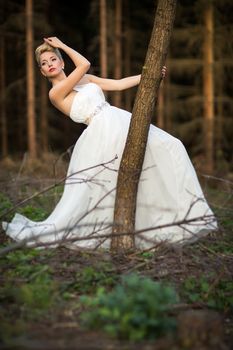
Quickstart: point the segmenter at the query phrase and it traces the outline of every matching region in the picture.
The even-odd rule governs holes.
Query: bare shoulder
[[[64,99],[64,96],[61,94],[60,89],[57,89],[57,86],[52,87],[49,91],[49,99],[52,104],[59,109],[60,109],[59,107],[62,103]]]
[[[55,87],[52,87],[49,91],[49,99],[54,105],[57,98],[57,95]]]
[[[74,97],[79,92],[77,92],[73,90],[64,98],[63,97],[61,98],[57,92],[55,88],[51,88],[49,92],[49,98],[52,105],[62,112],[65,116],[69,116]]]
[[[60,82],[54,86],[49,90],[49,97],[50,101],[54,104],[54,102],[62,100],[66,97],[66,94],[64,92],[64,81],[62,81]]]

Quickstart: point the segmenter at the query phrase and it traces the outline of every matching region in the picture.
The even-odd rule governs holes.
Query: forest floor
[[[22,247],[3,254],[5,247],[12,247],[12,243],[1,230],[0,235],[0,349],[96,349],[159,350],[201,349],[231,350],[233,342],[233,192],[233,181],[230,175],[223,178],[206,178],[201,182],[206,196],[218,219],[219,230],[191,245],[178,248],[160,244],[154,251],[132,251],[125,254],[111,254],[107,251],[70,250],[64,246],[42,250]],[[43,220],[53,209],[63,190],[63,186],[52,186],[66,173],[67,161],[61,160],[55,164],[54,158],[43,162],[36,162],[28,166],[26,160],[20,162],[8,160],[0,165],[0,220],[10,220],[16,211],[20,212],[33,220]],[[148,279],[161,285],[165,285],[176,293],[178,298],[171,309],[165,311],[167,318],[157,320],[152,331],[148,319],[148,314],[138,322],[136,311],[138,304],[143,303],[145,312],[148,307],[157,312],[164,297],[164,290],[158,295],[158,299],[149,299]],[[132,303],[126,307],[124,291],[118,289],[118,296],[112,297],[110,305],[104,304],[116,287],[122,284],[122,277],[127,276],[128,280],[135,275],[145,278],[142,285],[138,284],[139,294],[131,294]],[[84,327],[82,316],[95,305],[98,295],[102,295],[102,308],[98,314],[91,314],[92,327]],[[101,321],[115,311],[115,321],[111,328],[107,327],[103,328]],[[15,204],[31,196],[30,200],[14,209]],[[48,185],[53,188],[34,197],[35,193],[43,191]],[[149,331],[150,339],[141,335]],[[117,329],[120,323],[124,331]],[[89,299],[89,305],[82,302]],[[140,323],[147,327],[142,330]]]

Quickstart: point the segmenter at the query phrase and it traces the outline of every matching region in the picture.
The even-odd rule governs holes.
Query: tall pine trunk
[[[114,225],[111,246],[112,251],[117,251],[134,248],[134,237],[136,206],[138,184],[143,164],[151,118],[154,114],[156,102],[158,97],[158,91],[161,80],[161,74],[162,66],[164,65],[175,16],[176,0],[159,0],[158,3],[153,29],[146,57],[142,72],[142,78],[137,93],[125,147],[120,165],[118,177],[114,215]],[[117,235],[121,233],[128,233],[125,236]]]
[[[33,27],[33,0],[26,0],[26,64],[27,86],[27,125],[28,149],[30,158],[36,158],[36,133],[35,110],[35,101],[34,70],[34,62]]]
[[[163,88],[164,88],[164,96],[165,100],[164,107],[164,129],[168,132],[172,132],[173,124],[173,119],[172,100],[173,98],[172,93],[171,82],[170,65],[171,67],[170,55],[169,50],[167,56],[167,61],[166,65],[167,69],[166,76],[166,81]]]
[[[1,150],[2,156],[3,158],[7,157],[8,153],[8,135],[7,128],[6,107],[6,95],[5,90],[6,92],[5,75],[5,40],[4,33],[1,34],[4,34],[0,36],[0,90],[1,116],[0,122],[1,124]]]
[[[223,148],[223,126],[224,118],[223,97],[224,92],[223,85],[223,66],[220,60],[219,59],[218,71],[217,78],[218,76],[217,88],[217,92],[218,98],[217,96],[216,111],[216,126],[215,130],[216,140],[215,144],[217,168],[220,169],[222,164],[223,159],[224,161]]]
[[[131,34],[130,11],[129,4],[129,0],[125,0],[124,3],[124,14],[125,18],[124,39],[124,68],[125,68],[124,72],[124,76],[130,76],[131,74],[131,39],[132,41]],[[131,89],[127,89],[125,92],[125,109],[129,111],[131,110],[131,107],[132,93]]]
[[[157,126],[162,129],[164,129],[164,85],[162,81],[158,95],[158,100],[157,117]]]
[[[41,137],[40,138],[42,151],[45,153],[48,153],[48,94],[47,81],[41,75],[40,82],[40,133]]]
[[[115,35],[114,56],[114,78],[119,80],[122,76],[122,0],[115,0]],[[118,92],[114,92],[114,97],[113,102],[114,100],[114,105],[118,107],[121,107],[121,91],[116,91]]]
[[[106,0],[100,0],[100,67],[101,77],[107,78],[107,17]]]
[[[6,72],[5,61],[5,54],[6,56],[5,49],[5,32],[4,28],[5,14],[6,16],[5,9],[5,1],[3,0],[1,4],[0,11],[0,23],[2,27],[0,31],[0,124],[1,146],[1,154],[3,158],[7,157],[8,153],[8,132],[7,127],[6,106],[6,77],[5,70]]]
[[[40,129],[39,134],[40,132],[40,145],[43,152],[44,154],[48,153],[49,149],[49,131],[48,100],[48,83],[44,76],[40,75],[39,86],[40,91],[39,92],[40,97],[39,102],[39,118],[40,126],[39,124]],[[47,21],[49,14],[49,5],[47,1],[43,1],[41,4],[41,10],[46,20]]]
[[[204,61],[203,74],[204,110],[204,130],[205,152],[206,157],[205,165],[205,169],[207,173],[212,174],[214,167],[214,91],[213,68],[214,59],[213,50],[213,7],[212,2],[208,2],[204,11],[205,34],[204,37]]]

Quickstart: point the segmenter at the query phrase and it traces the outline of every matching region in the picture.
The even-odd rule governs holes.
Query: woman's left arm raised
[[[102,90],[111,91],[119,91],[127,89],[138,85],[140,81],[141,77],[141,75],[135,75],[120,79],[111,79],[98,77],[94,75],[88,74],[84,76],[89,80],[87,81],[95,83],[100,86]]]
[[[141,78],[141,74],[127,77],[125,78],[119,79],[115,79],[101,78],[94,75],[88,74],[85,75],[89,82],[97,83],[95,84],[99,85],[103,90],[110,91],[119,91],[127,89],[136,86],[140,83]],[[166,73],[166,66],[163,66],[161,74],[162,79],[165,77]]]

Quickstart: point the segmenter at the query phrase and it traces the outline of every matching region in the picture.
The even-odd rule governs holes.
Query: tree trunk
[[[214,62],[213,53],[213,6],[210,1],[206,6],[204,13],[205,30],[204,41],[204,59],[203,76],[204,104],[204,131],[205,149],[206,159],[205,166],[206,172],[210,174],[213,172],[214,164],[214,153],[213,149],[214,141],[214,95],[213,72],[213,60]]]
[[[34,83],[34,58],[33,35],[33,0],[26,0],[26,49],[27,79],[27,122],[28,144],[29,158],[36,158],[36,133],[35,112],[35,95],[34,88],[35,90]]]
[[[40,82],[40,121],[41,147],[43,152],[46,153],[48,152],[48,104],[48,100],[47,95],[48,97],[47,81],[41,75]]]
[[[158,2],[154,25],[146,57],[142,72],[142,78],[137,93],[125,147],[120,166],[118,177],[114,215],[114,224],[113,233],[117,235],[112,238],[111,247],[112,251],[117,250],[117,251],[134,248],[134,236],[133,236],[135,221],[136,206],[137,190],[145,153],[149,129],[152,116],[153,116],[158,95],[158,91],[161,80],[161,71],[165,61],[175,16],[176,0],[159,0]],[[117,236],[118,233],[127,233],[127,236]]]
[[[158,100],[157,117],[157,126],[162,129],[164,129],[164,84],[162,81],[160,88],[160,89],[158,93]]]
[[[216,134],[215,151],[216,156],[217,168],[220,169],[221,167],[223,159],[224,161],[223,150],[223,124],[224,118],[223,97],[223,80],[224,82],[223,73],[223,66],[220,60],[219,59],[218,71],[217,78],[218,76],[217,88],[217,92],[218,98],[217,96],[216,113],[216,123],[215,136]]]
[[[114,65],[115,66],[114,71],[114,78],[119,80],[122,76],[122,0],[115,0],[115,44],[114,49],[115,47],[114,62],[115,60]],[[118,107],[121,107],[121,93],[122,92],[118,91],[114,93],[114,97],[113,102],[114,100],[114,105]]]
[[[166,76],[166,82],[164,86],[164,94],[165,98],[164,111],[164,129],[168,132],[172,132],[173,122],[173,116],[172,109],[173,111],[172,104],[173,98],[172,94],[172,90],[170,70],[170,66],[171,64],[169,58],[170,58],[170,54],[168,51],[167,57],[167,61],[166,65],[167,69]]]
[[[131,34],[130,15],[129,0],[125,0],[124,3],[125,26],[124,31],[124,66],[125,70],[124,72],[124,76],[130,76],[131,74],[131,41],[132,39]],[[131,110],[132,90],[128,88],[125,92],[125,109],[129,111]]]
[[[100,65],[101,77],[106,78],[107,76],[107,24],[106,5],[106,0],[100,0]]]
[[[8,138],[7,128],[6,107],[6,95],[5,90],[6,92],[5,75],[5,39],[4,35],[1,35],[0,40],[0,91],[1,111],[1,144],[2,156],[3,158],[7,157],[8,153]]]

